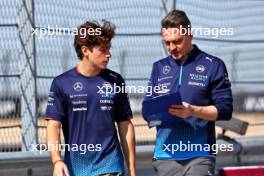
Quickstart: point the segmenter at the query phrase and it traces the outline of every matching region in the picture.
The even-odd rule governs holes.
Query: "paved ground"
[[[14,149],[19,148],[21,141],[21,131],[20,127],[15,127],[20,125],[20,118],[13,118],[11,119],[0,119],[0,149],[12,147]],[[40,161],[29,162],[34,163],[39,167],[32,167],[32,170],[28,170],[30,164],[27,163],[21,164],[21,160],[16,166],[15,170],[13,162],[11,167],[0,165],[2,167],[0,172],[0,176],[18,176],[16,175],[27,176],[31,175],[38,176],[46,176],[51,175],[52,170],[51,170],[49,158],[41,164]],[[238,118],[246,121],[250,124],[247,132],[245,136],[238,135],[231,132],[227,132],[226,134],[231,137],[238,138],[261,137],[264,137],[264,130],[263,132],[264,125],[264,114],[234,114],[234,116]],[[141,116],[135,116],[133,120],[134,126],[135,124],[136,138],[137,142],[141,143],[145,141],[155,141],[155,135],[156,133],[154,128],[150,129],[146,126],[146,122],[142,118]],[[143,159],[139,159],[138,166],[138,176],[156,176],[151,166],[151,157],[145,161]],[[38,125],[43,127],[38,129],[39,137],[39,143],[45,143],[45,131],[46,121],[40,118]],[[216,129],[217,133],[221,133],[221,130],[218,126]],[[9,126],[13,128],[1,128],[2,127],[7,127]]]

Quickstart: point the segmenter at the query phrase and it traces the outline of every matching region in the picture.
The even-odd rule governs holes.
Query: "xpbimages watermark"
[[[37,151],[41,153],[48,151],[67,151],[78,152],[81,154],[85,154],[88,152],[100,152],[102,149],[102,145],[100,144],[61,144],[58,142],[57,142],[54,144],[49,142],[46,144],[31,144],[31,150],[33,151]]]
[[[121,84],[123,85],[117,85],[115,82],[112,86],[110,83],[106,82],[101,86],[97,86],[98,89],[97,93],[99,94],[103,94],[107,96],[109,95],[121,93],[131,93],[146,94],[146,96],[151,96],[154,94],[167,93],[169,90],[166,85],[154,86],[128,86],[123,83]]]
[[[234,149],[234,145],[232,144],[211,144],[213,145],[207,144],[198,144],[192,143],[189,141],[188,140],[187,144],[181,141],[177,144],[163,144],[163,151],[166,152],[170,152],[168,153],[174,154],[177,152],[183,152],[187,151],[192,152],[204,152],[202,151],[208,152],[212,152],[212,154],[216,154],[220,151],[233,151]]]
[[[32,28],[31,31],[31,35],[36,35],[40,37],[41,38],[45,36],[63,35],[79,35],[81,39],[82,38],[86,38],[89,35],[100,35],[102,34],[102,30],[100,27],[96,28],[69,28],[59,27],[56,25],[53,27],[52,28],[49,24],[47,27],[48,28]]]
[[[208,36],[214,38],[219,38],[219,36],[229,36],[234,35],[234,28],[228,27],[229,28],[223,27],[219,28],[199,27],[192,27],[189,25],[186,27],[185,27],[181,25],[179,27],[175,28],[162,28],[162,35],[186,35],[203,36]]]

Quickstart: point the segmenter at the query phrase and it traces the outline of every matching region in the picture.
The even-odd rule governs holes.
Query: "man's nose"
[[[171,41],[169,47],[170,51],[173,51],[176,47],[176,45],[172,42]]]
[[[109,59],[112,55],[111,55],[110,51],[107,51],[105,56]]]

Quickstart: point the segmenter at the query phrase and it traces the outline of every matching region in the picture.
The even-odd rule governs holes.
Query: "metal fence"
[[[160,37],[160,21],[165,13],[173,6],[185,10],[189,15],[194,26],[216,27],[223,26],[229,26],[236,28],[241,23],[235,20],[237,15],[242,18],[250,12],[235,11],[236,3],[228,0],[222,3],[211,4],[208,0],[200,1],[198,8],[193,1],[156,1],[148,0],[124,1],[120,0],[116,1],[87,1],[83,0],[79,2],[58,0],[56,1],[48,0],[44,2],[39,0],[1,0],[0,5],[0,36],[0,84],[0,152],[21,151],[31,151],[30,144],[45,143],[45,132],[46,122],[43,118],[49,89],[53,77],[71,68],[78,62],[72,45],[73,41],[73,35],[62,35],[58,29],[58,35],[32,35],[32,30],[39,31],[49,31],[48,27],[76,27],[86,20],[93,19],[99,20],[105,18],[117,24],[117,35],[113,41],[112,58],[109,67],[122,74],[126,81],[127,85],[141,85],[146,86],[147,80],[150,74],[152,63],[167,54]],[[264,108],[264,95],[263,86],[264,80],[262,79],[264,62],[261,58],[264,54],[263,48],[264,36],[259,29],[249,28],[254,33],[243,35],[250,30],[242,26],[231,38],[206,38],[199,36],[194,36],[194,42],[204,50],[223,59],[227,65],[232,83],[235,100],[234,104],[236,113],[259,113],[263,116]],[[140,136],[137,141],[138,145],[153,143],[155,132],[150,130],[146,135],[147,127],[140,118],[143,94],[130,94],[131,105],[136,118],[135,123],[137,132]],[[256,8],[255,12],[245,21],[252,25],[251,21],[257,20],[264,16],[262,2],[241,2],[241,6]],[[213,13],[213,9],[221,9],[226,6],[230,10],[234,10],[231,14],[224,14],[224,17],[228,15],[234,21],[234,26],[230,23],[229,19],[221,19],[220,23],[216,20],[223,14]],[[259,28],[264,29],[264,23],[259,22]],[[210,19],[206,16],[212,15]],[[209,9],[204,11],[205,7]]]

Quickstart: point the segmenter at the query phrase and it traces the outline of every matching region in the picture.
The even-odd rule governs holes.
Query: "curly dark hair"
[[[99,46],[103,47],[110,43],[112,38],[114,37],[115,33],[116,26],[112,23],[108,21],[104,20],[103,19],[103,24],[101,25],[96,21],[91,21],[93,22],[88,21],[78,27],[78,31],[75,36],[74,41],[74,45],[77,55],[80,60],[82,60],[83,56],[81,49],[82,46],[86,46],[90,49],[91,49],[95,46]]]

